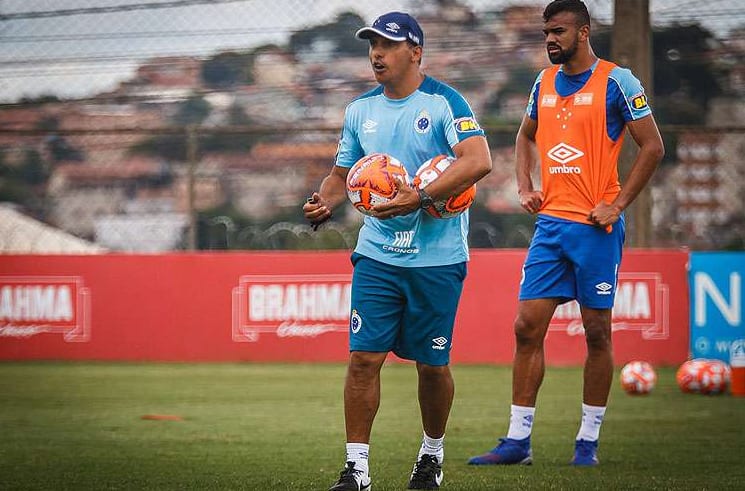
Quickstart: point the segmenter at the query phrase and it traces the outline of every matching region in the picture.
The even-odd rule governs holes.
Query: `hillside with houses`
[[[353,39],[352,32],[365,21],[352,13],[343,13],[332,22],[293,34],[285,45],[266,45],[239,51],[220,52],[208,57],[170,56],[145,60],[133,76],[111,91],[80,100],[47,98],[0,106],[0,201],[15,201],[30,214],[68,232],[112,250],[153,252],[186,248],[189,228],[196,222],[203,228],[196,239],[204,247],[252,247],[248,241],[212,245],[206,231],[212,223],[244,230],[280,222],[301,223],[300,204],[332,166],[344,110],[349,101],[373,85],[365,43]],[[512,169],[514,132],[523,114],[530,85],[546,61],[541,34],[539,7],[515,7],[478,15],[456,2],[445,2],[418,15],[427,36],[423,69],[429,74],[451,84],[465,94],[489,136],[494,161],[493,172],[479,185],[478,200],[473,211],[483,246],[523,246],[529,236],[530,218],[519,213]],[[682,231],[695,229],[696,221],[727,223],[738,210],[719,210],[717,194],[729,192],[717,181],[706,181],[710,194],[680,194],[681,181],[690,182],[673,157],[656,181],[658,219],[679,221]],[[717,72],[724,91],[706,104],[711,110],[703,124],[743,122],[743,63]],[[742,137],[718,149],[717,168],[744,183]],[[709,197],[717,215],[688,214],[687,222],[675,215],[679,202],[667,195]],[[743,46],[722,45],[709,51],[715,63],[719,49],[742,61]],[[506,226],[522,227],[510,243],[488,237],[504,235]],[[350,211],[340,219],[340,226],[355,228],[361,217]],[[678,136],[684,141],[700,141],[695,131]]]

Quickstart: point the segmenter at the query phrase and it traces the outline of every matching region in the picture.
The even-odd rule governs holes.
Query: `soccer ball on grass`
[[[657,378],[656,372],[648,362],[644,361],[631,361],[622,368],[620,381],[623,389],[626,393],[633,395],[644,395],[650,393],[655,386]]]
[[[698,393],[710,395],[721,394],[726,390],[730,382],[731,372],[730,367],[725,363],[719,360],[707,359],[695,359],[684,362],[678,369],[676,373],[676,381],[682,392],[689,393]]]

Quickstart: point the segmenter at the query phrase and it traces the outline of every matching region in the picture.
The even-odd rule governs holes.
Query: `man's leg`
[[[346,449],[346,462],[345,467],[336,483],[329,489],[332,491],[356,491],[369,489],[371,481],[369,475],[369,442],[372,425],[380,403],[380,370],[388,353],[352,351],[350,356],[344,390],[345,425],[347,438]]]
[[[612,341],[611,334],[611,309],[595,309],[582,307],[581,312],[585,332],[587,348],[587,355],[584,367],[584,375],[582,417],[580,428],[576,437],[575,448],[575,453],[572,463],[576,465],[590,466],[598,464],[597,453],[599,434],[604,417],[613,375]]]
[[[438,489],[442,482],[443,478],[442,466],[444,458],[444,436],[454,394],[454,382],[448,365],[429,365],[418,361],[416,365],[418,374],[418,396],[424,433],[422,443],[410,479],[408,489]]]
[[[454,395],[454,382],[448,365],[440,366],[433,366],[417,362],[418,380],[418,395],[424,432],[429,437],[433,439],[440,439],[444,437],[446,426]]]
[[[372,425],[380,403],[380,371],[388,353],[353,351],[350,356],[344,391],[345,420],[347,443],[362,443],[369,444]]]
[[[544,340],[550,320],[558,304],[557,299],[536,299],[520,301],[518,308],[518,313],[514,326],[516,348],[513,363],[513,395],[508,433],[506,438],[502,438],[499,445],[485,454],[471,458],[468,464],[477,465],[495,465],[528,464],[532,463],[532,455],[530,440],[538,391],[543,380],[545,370],[544,349]]]
[[[583,403],[594,406],[606,406],[612,382],[613,372],[612,340],[611,335],[611,309],[594,309],[582,307],[581,312],[585,332],[587,348],[587,356],[585,361],[584,372]]]
[[[558,304],[558,300],[552,299],[521,300],[518,309],[518,314],[514,327],[516,342],[516,349],[513,361],[513,405],[524,407],[535,407],[538,391],[542,383],[545,371],[544,340],[551,318]]]

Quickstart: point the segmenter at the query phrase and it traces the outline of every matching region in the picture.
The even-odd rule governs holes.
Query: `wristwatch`
[[[433,199],[427,192],[420,188],[417,188],[417,192],[419,196],[420,200],[420,208],[425,209],[430,208],[434,203]]]

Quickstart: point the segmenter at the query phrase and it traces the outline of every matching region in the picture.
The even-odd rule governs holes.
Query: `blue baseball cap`
[[[376,34],[393,41],[408,41],[420,46],[424,47],[424,34],[416,19],[407,13],[393,11],[382,15],[377,18],[370,27],[363,27],[356,32],[355,37],[359,39],[369,39],[371,35]]]

